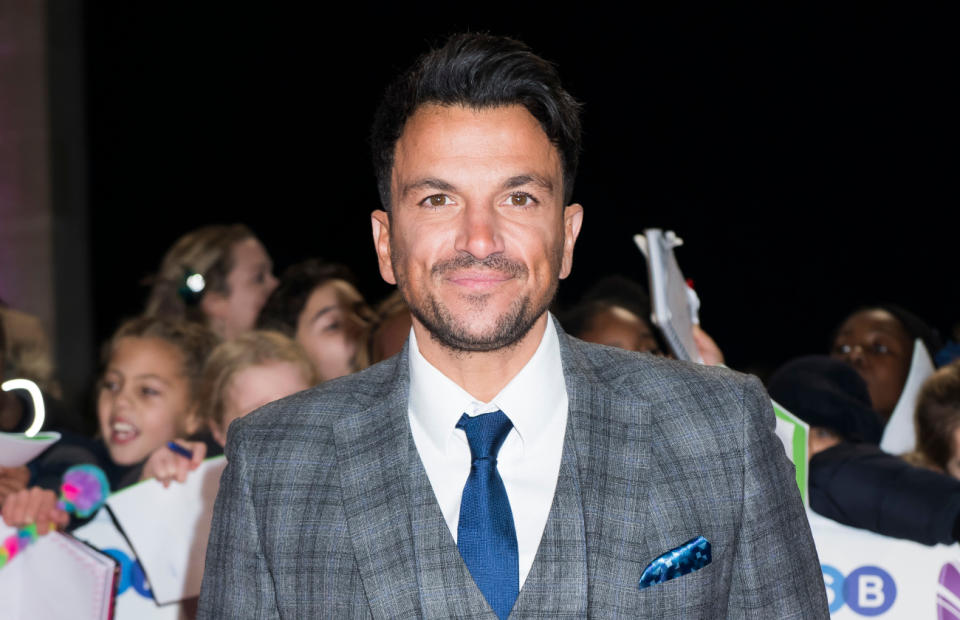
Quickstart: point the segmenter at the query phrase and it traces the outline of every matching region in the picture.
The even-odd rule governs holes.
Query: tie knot
[[[513,426],[509,418],[502,411],[499,410],[471,417],[464,413],[458,422],[456,427],[465,431],[471,451],[473,461],[484,459],[495,459],[502,445]]]

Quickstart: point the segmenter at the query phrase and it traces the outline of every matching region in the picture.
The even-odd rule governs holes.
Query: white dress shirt
[[[456,542],[462,492],[471,468],[471,453],[464,431],[455,427],[463,412],[471,416],[500,409],[512,421],[513,427],[499,451],[497,469],[503,481],[512,511],[518,540],[519,586],[523,585],[533,563],[545,526],[553,499],[559,471],[568,411],[568,402],[562,367],[558,338],[552,317],[548,316],[547,325],[541,342],[533,356],[514,378],[488,403],[479,402],[425,359],[420,352],[412,328],[410,333],[409,354],[410,386],[408,411],[413,439],[451,534]]]

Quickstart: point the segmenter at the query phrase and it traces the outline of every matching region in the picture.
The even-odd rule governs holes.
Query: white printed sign
[[[819,556],[832,618],[839,620],[875,617],[892,620],[960,620],[960,544],[927,546],[915,542],[887,537],[864,530],[848,527],[808,511],[808,516]]]

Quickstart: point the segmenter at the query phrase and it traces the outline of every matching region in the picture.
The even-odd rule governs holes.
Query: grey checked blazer
[[[790,466],[773,431],[774,415],[757,379],[722,369],[708,368],[583,343],[560,332],[561,353],[569,399],[569,414],[556,493],[536,557],[510,618],[648,617],[653,618],[829,618],[820,567]],[[272,403],[230,426],[227,448],[228,462],[216,503],[200,603],[200,618],[495,618],[458,554],[412,440],[408,422],[408,358],[404,352],[367,370]],[[713,562],[699,571],[641,590],[637,582],[649,561],[700,534],[712,543]]]

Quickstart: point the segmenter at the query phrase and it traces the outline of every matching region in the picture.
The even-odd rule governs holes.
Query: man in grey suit
[[[330,382],[265,407],[232,425],[207,556],[200,610],[202,618],[506,618],[542,617],[827,618],[826,597],[819,565],[790,465],[773,433],[774,416],[759,381],[740,374],[591,345],[566,336],[546,312],[560,279],[568,276],[584,210],[570,201],[580,141],[578,105],[563,89],[554,68],[517,41],[486,35],[459,35],[427,54],[389,88],[374,123],[371,144],[384,210],[372,213],[373,236],[383,278],[397,284],[413,315],[412,333],[402,353],[361,373]]]

